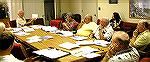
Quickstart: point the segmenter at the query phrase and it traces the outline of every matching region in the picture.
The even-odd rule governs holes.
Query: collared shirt
[[[77,35],[86,36],[88,36],[96,29],[97,25],[95,22],[91,22],[87,24],[86,23],[82,25],[82,27],[78,30],[77,31]]]
[[[22,18],[18,16],[16,20],[17,26],[18,27],[24,26],[26,24],[26,20],[25,17],[22,17]]]
[[[109,23],[105,28],[101,29],[100,25],[96,27],[98,28],[92,32],[95,34],[93,35],[97,38],[95,39],[100,39],[99,30],[102,30],[103,32],[104,39],[105,37],[107,40],[111,39],[112,34],[113,36],[114,31],[111,25]]]
[[[135,48],[137,48],[141,50],[144,50],[147,46],[148,45],[150,44],[150,31],[149,30],[145,30],[145,31],[139,34],[134,43]]]
[[[0,62],[24,62],[20,60],[19,60],[16,58],[11,54],[10,55],[0,56]]]
[[[137,50],[136,49],[132,47],[133,48],[131,48],[118,52],[107,61],[110,62],[138,62],[139,60],[140,55],[139,54]]]

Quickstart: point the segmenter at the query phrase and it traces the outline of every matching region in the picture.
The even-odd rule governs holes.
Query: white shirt
[[[17,26],[18,27],[24,26],[26,24],[26,20],[25,17],[21,18],[18,16],[16,20]]]
[[[94,35],[97,39],[100,39],[99,32],[99,30],[103,30],[104,34],[103,33],[104,37],[104,38],[109,39],[110,39],[114,32],[114,31],[111,25],[109,23],[105,28],[101,29],[100,26],[101,25],[98,25],[96,30],[93,31]]]
[[[139,60],[140,55],[139,55],[138,51],[134,48],[132,46],[132,48],[118,52],[119,53],[115,53],[117,54],[115,55],[108,60],[108,62],[138,62]]]
[[[20,60],[19,60],[16,58],[11,54],[10,55],[0,56],[0,62],[24,62]]]

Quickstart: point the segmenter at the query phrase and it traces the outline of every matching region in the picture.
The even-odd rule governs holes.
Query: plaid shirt
[[[69,30],[76,29],[78,25],[78,22],[77,22],[74,20],[70,22],[63,22],[69,27]],[[63,27],[64,30],[68,30],[68,29],[64,29]]]

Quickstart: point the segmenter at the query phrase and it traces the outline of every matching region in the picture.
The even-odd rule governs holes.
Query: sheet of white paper
[[[112,43],[104,40],[94,40],[94,42],[96,45],[100,45],[104,47],[105,47],[109,44]]]
[[[12,28],[13,31],[11,32],[18,32],[23,30],[20,28]]]
[[[94,53],[88,53],[90,54],[81,55],[84,57],[88,58],[92,58],[97,57],[102,55]]]
[[[84,40],[82,41],[77,41],[76,44],[81,45],[89,45],[94,44],[93,40]]]
[[[41,49],[43,50],[34,51],[32,52],[38,54],[39,55],[43,55],[52,59],[53,59],[66,55],[70,53],[68,53],[60,50],[52,49]]]
[[[13,33],[20,36],[25,36],[31,34],[29,33],[23,32],[19,32],[17,33]]]
[[[38,14],[32,14],[32,18],[38,18]]]
[[[79,40],[77,41],[81,40],[84,40],[88,38],[89,37],[79,36],[73,36],[75,37],[70,37],[74,39],[75,40]]]
[[[22,29],[26,32],[29,32],[36,31],[32,28],[24,28]]]
[[[68,49],[73,49],[71,48],[81,47],[79,45],[68,42],[66,42],[61,44],[58,46]]]
[[[99,50],[92,48],[88,46],[84,46],[86,47],[83,47],[79,49],[71,51],[70,52],[71,54],[78,57],[81,56],[92,53],[92,52],[97,51]]]

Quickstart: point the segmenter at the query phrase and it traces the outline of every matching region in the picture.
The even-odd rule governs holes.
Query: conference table
[[[55,48],[56,48],[63,51],[70,52],[71,50],[75,50],[85,46],[89,46],[91,47],[99,50],[99,51],[95,53],[100,54],[101,54],[101,59],[103,55],[104,57],[104,55],[107,51],[108,49],[107,47],[103,47],[98,45],[83,45],[78,48],[70,49],[66,49],[59,46],[59,44],[61,44],[67,42],[74,43],[78,41],[71,38],[68,36],[69,37],[59,35],[59,34],[54,33],[50,32],[47,32],[41,29],[33,29],[36,30],[29,33],[31,34],[24,36],[15,35],[16,39],[20,40],[22,44],[23,43],[27,45],[31,48],[36,51],[36,50],[40,50],[45,49],[50,47]],[[89,60],[93,60],[91,58],[89,59],[90,58],[81,57],[77,57],[70,54],[56,59],[55,60],[59,62],[84,62]],[[53,36],[53,38],[51,39],[43,40],[39,42],[35,42],[31,43],[25,42],[28,40],[26,39],[33,36]],[[92,40],[94,39],[88,38],[88,40]]]

